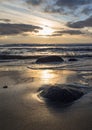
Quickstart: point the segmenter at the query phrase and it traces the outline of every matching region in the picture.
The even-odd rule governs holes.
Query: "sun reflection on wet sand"
[[[42,81],[45,85],[47,83],[51,83],[52,81],[56,76],[57,75],[53,74],[53,71],[49,70],[45,70],[41,72],[40,79],[42,79]]]
[[[34,79],[32,83],[34,87],[39,88],[39,86],[46,84],[53,84],[51,85],[58,84],[64,84],[71,83],[71,82],[75,76],[76,76],[76,72],[67,70],[53,70],[49,69],[39,70],[34,70],[30,69],[32,70],[28,70],[27,76],[29,76],[33,78]],[[73,78],[71,78],[72,76]]]
[[[69,82],[68,79],[69,76],[74,75],[74,72],[66,70],[40,70],[42,71],[38,71],[38,74],[37,72],[35,76],[39,76],[39,80],[40,78],[39,82],[42,84],[63,84]]]
[[[31,69],[26,71],[28,72],[24,74],[26,78],[27,77],[33,78],[33,80],[34,81],[30,82],[30,87],[29,85],[30,89],[30,91],[31,92],[27,93],[28,94],[24,97],[28,100],[32,99],[35,100],[33,99],[40,101],[38,102],[42,102],[43,101],[39,99],[37,95],[39,93],[37,92],[40,87],[44,85],[49,85],[62,84],[66,84],[71,83],[71,79],[72,81],[73,79],[76,75],[76,72],[67,70],[53,70],[49,69],[39,70],[33,70]]]

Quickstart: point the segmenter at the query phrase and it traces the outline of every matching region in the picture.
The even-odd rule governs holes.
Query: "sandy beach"
[[[53,85],[58,83],[59,84],[64,84],[79,83],[83,82],[82,78],[82,74],[80,75],[79,76],[79,72],[66,70],[50,70],[52,69],[33,70],[26,67],[20,66],[10,67],[5,66],[0,68],[0,130],[50,130],[48,129],[55,130],[91,130],[92,128],[92,93],[91,91],[83,96],[81,98],[74,102],[70,105],[66,107],[58,107],[56,108],[47,104],[46,103],[45,101],[41,100],[37,97],[37,92],[39,88],[43,85],[47,84],[51,84]],[[8,88],[3,88],[6,84]],[[91,84],[91,81],[88,82]]]

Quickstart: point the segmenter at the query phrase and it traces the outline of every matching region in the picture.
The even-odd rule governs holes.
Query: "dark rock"
[[[36,63],[44,63],[57,62],[63,62],[64,60],[59,56],[44,56],[46,57],[41,57],[37,59]]]
[[[40,93],[40,96],[48,100],[49,101],[53,101],[51,102],[55,101],[53,102],[69,103],[72,102],[80,98],[84,93],[83,92],[76,89],[77,88],[67,87],[54,86],[50,86],[48,87],[41,87],[43,88],[39,89]]]
[[[8,86],[6,85],[4,86],[2,87],[4,88],[8,88]]]
[[[74,58],[71,58],[67,61],[78,61],[78,60]]]

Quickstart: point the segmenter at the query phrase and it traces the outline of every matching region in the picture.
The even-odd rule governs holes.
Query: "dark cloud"
[[[43,29],[41,27],[32,25],[24,24],[14,24],[4,23],[0,23],[0,35],[15,35],[24,33],[29,32],[33,32],[37,33],[40,29]]]
[[[84,15],[88,15],[92,13],[92,8],[84,8],[81,13],[86,14]]]
[[[46,0],[25,0],[27,4],[28,8],[30,5],[36,6],[40,6],[40,8],[44,11],[42,12],[51,13],[60,13],[62,15],[69,15],[67,14],[75,15],[78,8],[80,8],[80,7],[85,5],[84,9],[85,8],[87,8],[89,4],[92,4],[92,0],[48,0],[50,1]],[[77,15],[78,15],[82,12],[79,10],[79,14],[77,11]]]
[[[92,27],[92,16],[87,19],[82,21],[72,22],[68,22],[67,25],[68,27],[73,28],[81,28],[88,27]]]
[[[92,3],[92,0],[50,0],[48,4],[48,1],[46,0],[26,0],[26,2],[31,4],[34,5],[38,5],[42,3],[45,3],[45,5],[50,5],[52,4],[50,3],[55,3],[51,5],[54,5],[55,7],[55,5],[60,6],[64,7],[63,6],[71,7],[75,6],[73,7],[80,5],[84,5]]]
[[[68,14],[65,10],[65,9],[60,7],[54,6],[47,6],[44,10],[44,12],[49,13],[59,13],[63,15],[67,15]]]
[[[0,21],[6,22],[10,22],[12,20],[8,19],[0,19]]]
[[[50,13],[61,13],[61,11],[65,11],[59,7],[60,8],[56,8],[51,6],[47,6],[44,10],[45,12]]]
[[[29,4],[35,5],[39,5],[42,1],[43,0],[27,0],[25,1]]]
[[[82,32],[79,30],[65,30],[61,31],[55,31],[53,34],[53,36],[60,36],[64,34],[75,35],[80,35],[85,33],[83,32]]]
[[[72,7],[76,7],[80,5],[84,5],[92,3],[92,0],[57,0],[56,4],[59,6],[65,6],[71,8]]]

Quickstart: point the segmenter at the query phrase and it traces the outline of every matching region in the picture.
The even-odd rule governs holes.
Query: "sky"
[[[92,43],[92,0],[0,0],[0,43]]]

